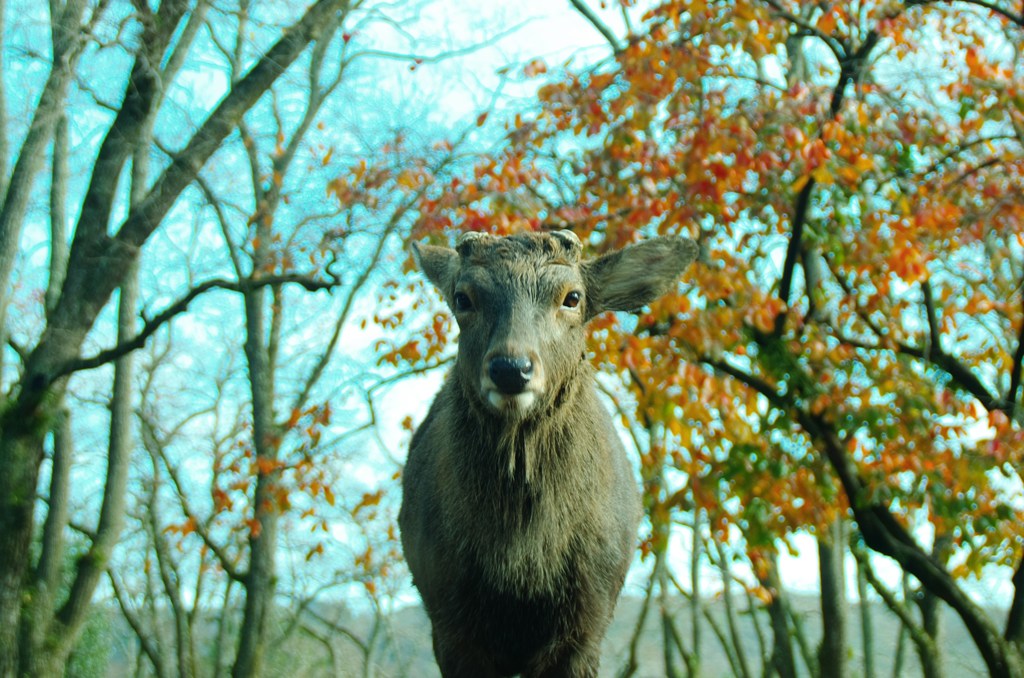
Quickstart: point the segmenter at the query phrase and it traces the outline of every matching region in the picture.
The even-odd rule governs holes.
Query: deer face
[[[498,416],[521,418],[554,402],[584,361],[584,323],[602,310],[633,310],[663,294],[697,253],[693,242],[678,238],[657,238],[593,260],[581,261],[582,244],[569,230],[549,233],[523,233],[503,238],[471,232],[460,237],[455,250],[426,246],[415,248],[420,263],[429,278],[441,289],[461,329],[456,375],[467,392],[475,393],[480,402]]]

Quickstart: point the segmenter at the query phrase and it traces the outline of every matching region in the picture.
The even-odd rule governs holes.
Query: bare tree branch
[[[49,593],[54,594],[60,582],[60,571],[64,554],[64,532],[67,526],[69,512],[67,500],[73,451],[73,440],[71,428],[70,413],[66,410],[62,410],[53,428],[53,448],[51,462],[50,490],[47,499],[48,509],[44,523],[40,557],[37,566],[36,579]]]
[[[987,0],[906,0],[907,7],[919,6],[923,6],[935,4],[947,4],[951,5],[964,4],[977,6],[988,10],[1005,18],[1011,22],[1023,28],[1024,28],[1024,14],[1018,14],[1002,7],[995,3]]]
[[[811,194],[817,182],[809,176],[797,195],[791,221],[791,234],[784,261],[779,291],[779,298],[785,305],[785,310],[776,316],[774,329],[776,334],[781,334],[788,314],[795,269],[801,249],[804,228],[806,223]],[[806,290],[806,294],[810,294],[811,290]]]
[[[934,641],[914,618],[912,610],[903,602],[897,599],[884,583],[879,580],[872,567],[868,555],[862,548],[855,546],[850,549],[868,582],[883,600],[887,608],[895,614],[909,632],[915,644],[933,654],[936,650]],[[861,605],[868,604],[862,600]]]
[[[644,597],[634,630],[630,637],[628,657],[625,664],[618,674],[618,678],[629,678],[636,673],[639,667],[638,653],[641,636],[649,611],[655,587],[655,577],[653,571],[651,576],[648,580]],[[663,554],[658,554],[655,566],[657,568]]]
[[[1022,316],[1021,327],[1017,336],[1017,344],[1010,368],[1010,383],[1004,400],[1006,404],[1006,413],[1009,419],[1014,420],[1016,416],[1016,412],[1020,402],[1020,389],[1024,367],[1024,316]],[[1024,285],[1021,286],[1020,293],[1024,303]]]
[[[346,5],[347,0],[318,0],[257,62],[244,77],[239,80],[156,181],[144,200],[131,210],[116,235],[76,238],[71,250],[65,289],[35,350],[29,355],[22,384],[29,386],[20,390],[18,401],[9,411],[10,416],[34,410],[55,380],[54,375],[76,361],[74,357],[97,316],[124,275],[129,262],[137,256],[139,249],[160,224],[178,197],[243,116],[322,31],[333,15]]]
[[[365,49],[352,52],[348,59],[348,63],[368,57],[412,62],[417,65],[440,63],[450,59],[468,55],[493,45],[496,41],[513,34],[521,29],[530,22],[524,21],[488,36],[486,40],[456,49],[430,54],[422,54],[399,52],[377,49]]]
[[[791,223],[791,232],[780,281],[779,298],[784,304],[783,311],[775,317],[774,332],[777,336],[783,331],[791,303],[791,292],[796,264],[803,249],[803,234],[807,219],[811,195],[816,183],[814,176],[807,176],[806,181],[796,196]],[[814,29],[814,33],[829,45],[840,64],[840,72],[832,93],[829,109],[829,119],[834,120],[840,112],[848,84],[857,82],[866,64],[871,52],[878,43],[879,35],[875,30],[870,31],[862,44],[855,50],[831,37],[822,34]],[[788,13],[774,0],[766,0],[769,5],[788,20],[799,25],[803,23],[801,19]],[[804,294],[811,295],[812,289],[806,289]]]
[[[165,0],[161,5],[157,15],[143,20],[143,30],[138,51],[128,79],[122,103],[98,150],[82,205],[71,253],[72,266],[75,259],[76,250],[95,241],[105,242],[111,213],[118,196],[117,188],[122,169],[143,138],[146,122],[153,114],[162,96],[163,89],[155,65],[159,64],[164,50],[174,34],[188,7],[188,0]]]
[[[600,33],[610,45],[614,54],[619,54],[622,50],[617,37],[613,31],[603,22],[583,0],[570,0],[570,2],[577,11]]]
[[[49,276],[44,301],[46,311],[50,312],[56,304],[65,277],[68,255],[67,210],[67,188],[69,172],[68,163],[68,120],[66,114],[62,113],[57,121],[53,136],[51,159],[51,183],[49,197],[51,237],[50,244]]]
[[[157,571],[167,599],[169,603],[174,625],[178,675],[184,678],[191,678],[190,665],[187,659],[187,648],[189,641],[185,622],[186,618],[177,569],[174,562],[158,521],[158,513],[156,505],[158,484],[154,478],[149,498],[149,506],[147,512],[148,526],[157,563]]]
[[[5,333],[6,312],[9,301],[8,287],[32,188],[36,177],[46,157],[45,148],[51,139],[75,66],[85,44],[83,39],[72,40],[69,36],[78,34],[86,2],[82,0],[69,0],[54,29],[66,39],[55,39],[53,47],[53,60],[50,73],[42,90],[27,133],[20,148],[0,205],[0,333]]]
[[[207,281],[197,286],[156,316],[146,321],[141,331],[130,340],[122,342],[91,357],[76,359],[67,363],[57,370],[54,377],[55,380],[75,372],[100,367],[144,346],[147,339],[175,317],[185,312],[196,298],[213,289],[224,289],[242,293],[263,287],[291,283],[298,284],[311,291],[330,289],[341,283],[337,278],[325,281],[319,281],[306,275],[298,274],[275,275],[240,281],[217,279]]]
[[[358,292],[365,286],[378,263],[384,254],[388,241],[397,230],[406,214],[413,210],[429,187],[425,184],[405,199],[394,211],[378,239],[371,255],[360,273],[348,290],[343,307],[336,321],[332,335],[325,349],[307,376],[302,389],[293,402],[292,410],[301,409],[321,377],[335,348],[354,305]],[[435,175],[445,169],[456,158],[453,153],[444,157],[432,171]],[[453,148],[459,147],[471,131],[467,128],[453,144]]]
[[[231,558],[223,547],[211,538],[205,522],[200,520],[189,504],[186,491],[176,470],[167,457],[164,448],[164,441],[160,440],[157,434],[155,425],[146,417],[140,416],[143,434],[142,439],[144,447],[150,452],[155,474],[160,464],[166,469],[176,492],[179,501],[186,516],[195,527],[196,532],[215,557],[220,565],[231,580],[238,582],[244,580],[244,573],[238,570],[235,560]]]
[[[748,664],[746,653],[736,620],[735,606],[732,595],[732,581],[734,577],[730,567],[729,558],[722,543],[712,530],[711,539],[718,556],[716,564],[722,573],[723,586],[721,594],[725,609],[726,622],[731,643],[732,652],[735,662],[736,675],[742,678],[751,678],[751,674]],[[712,553],[709,548],[708,553]]]
[[[139,642],[142,651],[150,661],[157,678],[164,678],[167,674],[162,655],[160,650],[146,631],[138,615],[130,605],[122,583],[112,570],[108,570],[108,576],[122,615],[135,634]]]
[[[841,61],[844,55],[843,45],[833,37],[822,32],[807,20],[786,10],[778,0],[764,0],[767,5],[772,8],[774,14],[790,23],[798,29],[798,33],[804,36],[818,38],[832,51],[837,60]]]
[[[172,81],[179,71],[199,30],[205,24],[208,11],[212,0],[197,0],[195,7],[189,12],[186,24],[177,40],[169,43],[167,47],[171,53],[163,56],[164,65],[160,72],[160,79],[165,83]]]
[[[926,351],[926,357],[934,350],[940,354],[944,353],[941,342],[941,332],[938,324],[937,313],[932,289],[930,280],[925,279],[921,285],[924,305],[928,330],[928,339]]]
[[[918,173],[918,176],[923,178],[935,172],[946,162],[952,159],[976,146],[992,144],[994,142],[1015,140],[1019,138],[1013,134],[994,134],[989,136],[980,136],[976,138],[968,140],[958,144],[948,151],[922,171]]]
[[[1005,412],[1009,410],[1007,401],[994,394],[973,372],[951,355],[930,345],[926,347],[916,347],[904,342],[895,341],[885,333],[881,327],[858,307],[856,313],[858,318],[865,323],[878,340],[876,345],[849,336],[833,325],[829,325],[829,329],[840,341],[854,347],[869,350],[894,350],[899,353],[921,359],[945,371],[953,379],[953,383],[973,396],[989,411],[998,410]],[[830,268],[832,275],[842,288],[846,297],[853,298],[857,296],[838,272]]]

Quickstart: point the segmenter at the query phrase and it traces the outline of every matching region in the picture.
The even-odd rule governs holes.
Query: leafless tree
[[[127,445],[126,391],[115,390],[105,491],[87,556],[79,561],[69,595],[58,601],[52,582],[61,560],[61,466],[69,463],[65,436],[59,434],[50,499],[55,511],[38,567],[31,569],[30,546],[35,530],[35,496],[48,434],[59,417],[70,374],[119,360],[117,382],[130,389],[130,365],[122,360],[175,313],[160,314],[135,333],[132,277],[142,247],[159,230],[180,196],[257,101],[310,45],[331,37],[350,4],[344,0],[320,0],[296,17],[247,60],[245,69],[215,106],[197,114],[206,119],[181,139],[156,139],[170,151],[150,177],[144,167],[151,151],[151,122],[161,114],[182,63],[205,20],[206,0],[168,0],[159,4],[77,0],[53,1],[48,5],[52,38],[48,60],[49,73],[9,176],[4,176],[0,220],[0,329],[20,361],[2,373],[13,377],[4,386],[0,433],[0,459],[7,470],[0,481],[0,676],[44,672],[61,663],[73,644],[123,523]],[[121,50],[131,63],[119,103],[100,102],[112,108],[97,151],[85,164],[84,194],[72,208],[64,191],[68,138],[66,116],[70,88],[86,91],[84,69],[107,48]],[[40,330],[23,337],[10,332],[13,275],[35,185],[48,157],[52,159],[51,222],[57,245],[52,249],[48,307]],[[116,348],[83,358],[85,340],[112,295],[120,287],[124,319]],[[133,177],[129,207],[122,208],[121,176],[130,163]],[[65,258],[62,246],[67,214],[78,214]],[[10,131],[2,130],[4,153],[13,146]],[[25,581],[37,595],[25,595]]]

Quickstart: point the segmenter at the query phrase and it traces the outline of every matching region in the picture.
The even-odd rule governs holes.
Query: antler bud
[[[477,231],[469,231],[457,235],[455,248],[459,253],[461,255],[465,255],[467,251],[471,248],[473,244],[482,239],[489,237],[488,234]]]

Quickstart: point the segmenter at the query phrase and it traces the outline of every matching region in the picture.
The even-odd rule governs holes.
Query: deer
[[[589,320],[606,311],[635,311],[667,293],[698,254],[696,242],[682,237],[654,237],[592,259],[582,259],[582,242],[571,230],[497,235],[469,231],[459,236],[455,248],[413,243],[413,257],[428,280],[440,290],[459,327],[457,359],[412,438],[403,476],[399,523],[403,553],[431,624],[435,659],[444,678],[535,677],[595,677],[599,671],[601,646],[636,548],[642,506],[633,468],[595,385],[595,373],[586,357],[585,328]]]

